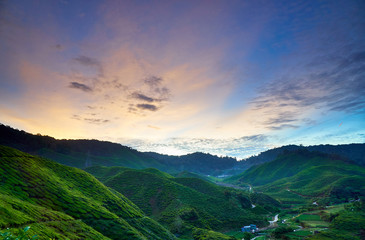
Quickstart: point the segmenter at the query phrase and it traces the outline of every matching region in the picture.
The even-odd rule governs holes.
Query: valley
[[[169,160],[160,156],[152,159],[152,153],[146,154],[115,144],[93,140],[56,140],[49,137],[32,135],[3,126],[1,143],[9,146],[0,146],[0,231],[3,236],[25,234],[29,237],[35,236],[39,239],[180,239],[262,239],[363,239],[365,226],[364,198],[365,194],[365,168],[346,156],[336,155],[301,148],[283,152],[274,159],[255,165],[234,175],[224,178],[217,177],[225,166],[233,166],[230,159],[201,154],[192,154],[179,164],[178,160],[170,155]],[[200,163],[203,167],[207,161],[212,161],[211,165],[197,172],[190,168],[188,162]],[[251,224],[256,225],[258,230],[253,233],[241,232],[241,228]],[[83,165],[85,158],[90,160],[90,166]],[[17,147],[34,154],[25,153],[12,147]],[[218,165],[227,160],[231,163],[227,165]],[[233,173],[239,169],[232,171],[228,168],[223,171]]]

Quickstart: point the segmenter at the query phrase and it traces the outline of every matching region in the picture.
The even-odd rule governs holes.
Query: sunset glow
[[[198,151],[243,158],[270,148],[291,143],[308,145],[323,144],[365,143],[365,1],[72,1],[15,1],[0,2],[0,123],[33,133],[68,139],[96,139],[117,142],[144,151],[153,151],[170,154],[183,154]]]

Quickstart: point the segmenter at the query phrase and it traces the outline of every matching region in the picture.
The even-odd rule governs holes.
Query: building
[[[247,232],[254,233],[258,230],[257,229],[256,225],[252,224],[248,225],[250,226],[245,226],[241,228],[242,233],[243,232]]]

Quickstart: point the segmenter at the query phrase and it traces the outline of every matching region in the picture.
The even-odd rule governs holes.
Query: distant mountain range
[[[140,152],[129,147],[124,146],[120,144],[104,141],[92,140],[58,140],[52,137],[32,134],[22,131],[0,124],[0,144],[12,147],[28,153],[48,158],[66,165],[80,168],[84,168],[92,166],[121,166],[139,169],[152,167],[170,173],[178,173],[183,171],[194,172],[199,174],[217,176],[238,174],[252,166],[267,162],[272,161],[281,153],[298,149],[305,149],[343,156],[357,164],[365,166],[365,144],[331,145],[322,145],[305,147],[301,146],[291,145],[273,149],[263,152],[256,156],[251,157],[241,161],[230,157],[220,157],[205,153],[198,152],[181,156],[172,156],[150,152]]]

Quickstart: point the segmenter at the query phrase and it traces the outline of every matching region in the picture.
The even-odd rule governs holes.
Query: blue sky
[[[4,1],[0,3],[0,112],[0,122],[27,131],[62,138],[89,138],[119,142],[143,151],[154,151],[171,154],[182,154],[197,151],[243,158],[270,148],[292,143],[305,145],[359,143],[365,143],[365,22],[363,1],[71,1]]]

